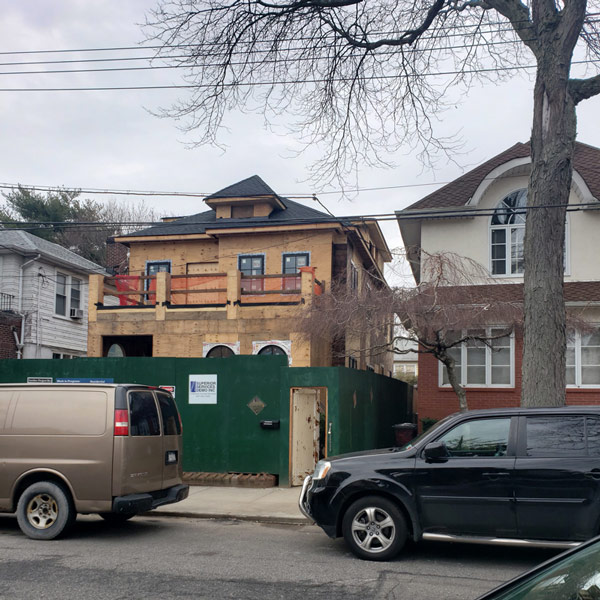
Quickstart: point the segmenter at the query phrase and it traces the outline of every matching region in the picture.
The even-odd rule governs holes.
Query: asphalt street
[[[79,517],[71,535],[65,539],[49,542],[32,541],[21,534],[14,517],[3,515],[0,519],[0,599],[15,600],[36,598],[51,600],[121,599],[230,598],[249,600],[326,598],[331,600],[375,598],[413,600],[472,600],[485,591],[552,556],[557,551],[496,548],[455,544],[425,543],[410,546],[392,563],[361,562],[348,552],[342,540],[331,540],[315,525],[277,525],[228,520],[210,520],[152,516],[138,517],[123,525],[109,526],[96,516]]]

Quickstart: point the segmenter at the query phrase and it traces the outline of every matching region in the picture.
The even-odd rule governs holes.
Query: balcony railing
[[[168,273],[160,273],[151,276],[135,275],[119,275],[108,278],[93,275],[90,281],[90,310],[157,308],[173,309],[180,308],[225,308],[258,305],[291,305],[304,303],[314,295],[321,295],[325,285],[314,277],[314,268],[304,266],[298,274],[255,275],[245,276],[239,272],[181,275],[172,275]]]
[[[13,311],[13,303],[15,296],[4,293],[0,293],[0,311]]]
[[[227,301],[227,273],[216,273],[204,275],[171,275],[168,296],[164,301],[173,306],[205,305],[220,304],[224,306]],[[156,275],[145,276],[118,275],[105,281],[109,287],[114,286],[117,291],[112,293],[119,298],[119,306],[154,306],[156,302],[157,279]]]

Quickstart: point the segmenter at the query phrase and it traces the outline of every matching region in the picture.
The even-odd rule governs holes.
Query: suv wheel
[[[24,534],[33,539],[46,540],[54,539],[67,531],[74,521],[76,516],[72,501],[68,493],[60,485],[42,480],[27,487],[20,497],[17,506],[17,521]]]
[[[396,505],[385,498],[374,496],[368,496],[355,501],[344,514],[342,525],[342,529],[345,540],[354,554],[360,558],[379,561],[389,560],[398,554],[406,542],[407,534],[407,526],[403,515]]]

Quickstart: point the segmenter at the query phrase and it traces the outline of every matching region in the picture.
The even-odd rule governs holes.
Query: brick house
[[[379,282],[385,262],[391,261],[391,255],[377,222],[369,219],[338,218],[278,195],[257,175],[222,189],[205,199],[209,210],[115,238],[115,242],[129,246],[128,274],[111,278],[93,277],[90,284],[89,356],[225,357],[232,354],[285,354],[292,366],[350,366],[391,376],[393,357],[380,355],[375,359],[362,352],[349,356],[362,343],[348,335],[340,347],[332,348],[331,341],[309,342],[298,328],[298,314],[314,295],[326,290],[333,280],[345,281],[347,286],[358,289],[374,274]],[[110,306],[106,298],[111,295],[119,297],[119,306]]]
[[[529,144],[518,143],[397,214],[399,225],[415,281],[421,283],[423,253],[451,252],[475,261],[486,268],[495,284],[482,281],[480,290],[518,302],[522,301],[524,212],[518,209],[525,205],[530,162]],[[568,311],[578,311],[591,327],[589,331],[573,331],[569,333],[567,356],[567,403],[572,404],[600,404],[600,329],[594,329],[596,323],[600,324],[600,210],[600,149],[577,142],[575,154],[573,179],[567,215],[565,250],[565,300]],[[465,346],[455,349],[454,357],[460,368],[461,383],[465,388],[470,409],[519,405],[521,390],[522,334],[517,330],[497,344],[502,348],[497,352],[483,345],[474,348]],[[447,382],[443,368],[431,354],[419,354],[418,410],[420,418],[441,418],[458,410],[458,400]]]

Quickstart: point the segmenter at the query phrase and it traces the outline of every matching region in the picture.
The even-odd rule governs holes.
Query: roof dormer
[[[204,200],[207,205],[215,211],[217,219],[240,219],[256,217],[266,218],[275,210],[285,210],[286,206],[275,192],[259,177],[255,175],[221,190],[209,196]]]

